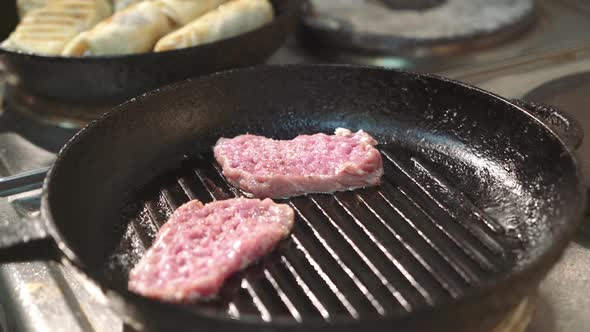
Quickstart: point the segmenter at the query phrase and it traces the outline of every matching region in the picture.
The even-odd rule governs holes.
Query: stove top
[[[485,46],[466,44],[467,50],[455,51],[451,58],[448,51],[429,53],[423,50],[396,54],[371,54],[355,51],[318,48],[304,29],[300,40],[290,40],[268,63],[359,63],[434,72],[473,84],[510,98],[524,97],[561,107],[580,120],[590,134],[590,118],[584,110],[589,97],[584,94],[590,87],[590,11],[590,7],[585,0],[538,0],[536,4],[533,22],[528,28],[507,39]],[[102,294],[66,265],[57,262],[40,260],[31,262],[0,265],[0,330],[50,331],[116,331],[129,330],[103,303]],[[0,87],[0,95],[5,94],[0,112],[0,178],[52,165],[57,150],[89,119],[84,112],[78,117],[63,117],[67,105],[53,105],[21,95],[16,91]],[[497,331],[522,331],[535,306],[537,311],[527,332],[584,332],[590,324],[590,298],[586,294],[590,293],[590,241],[588,236],[580,235],[541,287],[538,299],[531,299],[515,310],[513,317],[507,317],[507,322],[519,322],[500,326]],[[5,198],[0,197],[0,214],[3,220],[16,221],[38,213],[40,190],[34,190]],[[590,174],[590,144],[584,144],[579,151],[585,173]],[[442,3],[450,4],[451,0],[424,0],[434,8]]]

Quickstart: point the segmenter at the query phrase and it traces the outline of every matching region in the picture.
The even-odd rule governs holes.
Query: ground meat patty
[[[190,201],[177,209],[166,224],[160,229],[152,246],[130,273],[128,286],[130,290],[151,298],[172,302],[190,302],[215,296],[228,277],[249,265],[273,249],[278,242],[288,236],[294,221],[294,212],[288,205],[274,203],[270,198],[264,200],[241,198],[213,202],[205,205],[196,200]]]
[[[362,130],[354,133],[347,129],[337,128],[334,135],[319,134],[298,136],[292,140],[276,140],[254,135],[242,135],[231,139],[221,138],[214,147],[215,157],[223,170],[223,174],[231,184],[257,197],[286,197],[309,193],[323,193],[346,190],[379,184],[383,171],[382,157],[374,146],[378,142]]]

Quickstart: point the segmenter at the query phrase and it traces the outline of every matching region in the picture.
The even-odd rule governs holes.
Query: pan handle
[[[547,105],[519,99],[513,99],[513,103],[531,112],[536,117],[556,132],[566,144],[575,150],[580,146],[584,138],[584,131],[580,123],[570,115],[555,107]]]
[[[8,177],[0,178],[0,197],[5,197],[36,189],[41,187],[46,174],[50,167],[45,167],[13,175]]]

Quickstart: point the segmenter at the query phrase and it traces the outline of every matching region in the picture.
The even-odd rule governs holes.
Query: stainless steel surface
[[[0,200],[0,248],[10,248],[17,244],[21,241],[26,242],[42,239],[46,237],[47,233],[43,223],[39,219],[37,215],[20,214],[15,209],[11,207],[9,201]],[[18,220],[21,222],[14,222],[14,220]]]
[[[0,264],[0,312],[4,312],[4,320],[0,314],[0,327],[7,331],[65,331],[69,332],[80,331],[120,331],[124,328],[122,323],[103,303],[101,295],[92,290],[92,285],[69,266],[60,264],[54,261],[34,261],[23,263]],[[29,218],[34,218],[38,216],[40,189],[8,198],[0,198],[0,208],[1,218],[5,221],[19,224],[15,220],[25,221]]]
[[[456,56],[439,59],[426,58],[410,60],[391,57],[372,57],[359,59],[347,54],[320,54],[303,49],[293,40],[277,53],[269,63],[359,62],[391,67],[413,68],[425,71],[432,71],[469,82],[507,97],[521,97],[536,87],[556,78],[590,70],[590,13],[586,0],[539,0],[540,10],[537,23],[531,31],[511,42],[487,49],[479,49]],[[123,323],[103,305],[101,295],[71,268],[56,262],[35,261],[0,265],[0,330],[11,331],[123,331]],[[581,235],[541,286],[536,313],[527,332],[586,332],[590,323],[590,265],[590,239]],[[60,146],[73,134],[73,130],[55,129],[0,108],[0,177],[7,176],[51,165]],[[38,214],[38,190],[0,199],[0,222],[21,222]]]
[[[3,285],[11,285],[12,289],[4,289],[0,286],[3,294],[11,295],[4,304],[5,308],[9,306],[15,308],[7,311],[7,331],[18,331],[22,330],[35,331],[63,331],[67,332],[80,331],[123,331],[123,323],[105,307],[96,305],[92,296],[86,293],[77,276],[62,265],[55,262],[38,262],[17,263],[2,267],[0,277]]]
[[[539,299],[536,312],[532,322],[527,332],[584,332],[588,331],[590,324],[590,293],[590,248],[586,239],[580,239],[571,245],[562,259],[541,286]]]

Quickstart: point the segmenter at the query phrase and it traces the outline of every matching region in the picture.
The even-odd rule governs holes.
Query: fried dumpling
[[[32,10],[43,6],[46,5],[49,0],[17,0],[17,6],[18,12],[20,17],[23,17]]]
[[[158,39],[170,32],[176,27],[171,21],[159,8],[153,1],[146,1],[134,5],[120,12],[116,13],[111,17],[101,22],[92,29],[82,33],[73,39],[65,48],[62,55],[67,56],[102,55],[120,55],[146,52],[151,50]]]
[[[167,16],[180,26],[184,26],[192,21],[196,18],[216,8],[229,0],[154,0],[161,8]]]
[[[118,12],[123,10],[129,7],[134,4],[145,1],[147,0],[113,0],[113,8],[115,12]]]
[[[0,45],[5,48],[49,55],[59,55],[68,42],[81,32],[90,29],[98,22],[111,15],[111,8],[106,0],[54,0],[41,7],[33,10],[23,17],[13,33]]]
[[[223,39],[232,37],[258,28],[272,21],[274,15],[274,11],[271,3],[267,0],[233,0],[202,16],[185,26],[167,35],[157,42],[155,47],[155,51],[165,51],[195,46],[213,42]]]

